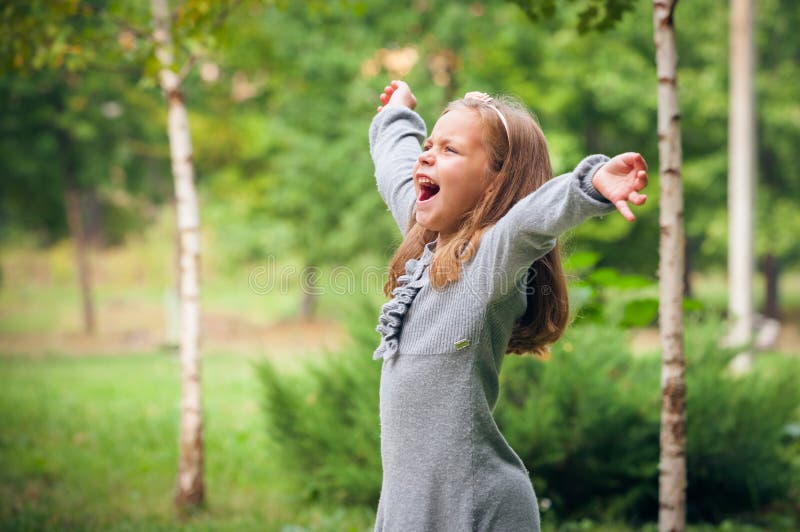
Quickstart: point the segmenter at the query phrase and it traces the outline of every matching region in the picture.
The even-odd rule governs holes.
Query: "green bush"
[[[531,472],[540,500],[549,499],[548,520],[583,519],[653,521],[657,517],[660,396],[660,358],[655,354],[634,358],[626,346],[624,331],[608,326],[584,324],[572,328],[555,347],[549,362],[514,356],[506,357],[501,374],[501,396],[495,415],[498,425]],[[791,502],[792,476],[799,466],[796,454],[798,433],[790,430],[798,420],[800,360],[763,355],[749,375],[734,377],[726,370],[733,353],[717,347],[722,327],[713,321],[691,325],[686,337],[688,401],[688,514],[692,520],[720,521],[735,516],[744,517]],[[268,431],[289,477],[293,479],[305,501],[377,505],[381,478],[378,402],[380,364],[370,358],[378,339],[374,331],[375,309],[353,313],[354,346],[305,367],[301,373],[290,376],[279,374],[270,364],[260,367]]]
[[[654,355],[635,359],[625,346],[623,330],[589,324],[574,328],[554,347],[551,360],[544,362],[521,357],[507,358],[501,374],[501,398],[495,413],[498,425],[531,471],[538,496],[549,499],[557,518],[591,517],[639,522],[657,519],[658,447],[660,401],[660,358]],[[690,520],[718,522],[727,517],[745,515],[789,502],[792,476],[797,474],[797,460],[791,457],[792,436],[787,430],[800,414],[799,360],[764,354],[750,375],[735,377],[727,370],[734,353],[718,347],[722,326],[709,319],[691,324],[686,334],[687,380],[687,512]]]
[[[728,516],[743,512],[753,512],[771,505],[786,503],[792,483],[792,475],[798,473],[788,451],[794,442],[789,430],[800,414],[800,360],[775,354],[758,356],[754,371],[742,377],[733,377],[727,368],[735,353],[717,346],[721,330],[714,322],[697,324],[687,333],[687,382],[688,390],[687,449],[688,484],[687,511],[689,519],[717,522]]]
[[[633,358],[626,347],[623,332],[615,328],[587,324],[570,329],[566,337],[553,347],[551,359],[545,362],[525,357],[506,357],[501,373],[501,396],[494,414],[498,425],[531,472],[535,490],[540,499],[549,499],[553,513],[559,518],[578,517],[627,518],[650,517],[657,508],[657,487],[659,388],[658,367],[652,361]]]
[[[374,332],[374,309],[356,311],[351,332],[354,341],[351,347],[341,353],[333,353],[305,366],[299,375],[285,375],[278,373],[272,364],[264,362],[257,368],[263,388],[263,409],[266,416],[268,433],[277,457],[286,467],[287,478],[306,501],[339,504],[362,504],[376,506],[379,498],[381,479],[379,403],[380,364],[371,358],[379,336]]]

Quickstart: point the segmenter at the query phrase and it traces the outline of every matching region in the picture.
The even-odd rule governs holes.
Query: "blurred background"
[[[7,3],[0,10],[0,504],[1,530],[370,530],[381,484],[377,399],[380,365],[371,359],[387,261],[401,238],[375,187],[366,134],[381,92],[392,78],[409,81],[429,129],[446,103],[470,90],[517,96],[536,114],[547,136],[556,173],[570,171],[586,154],[640,151],[650,164],[649,199],[632,225],[616,215],[588,222],[562,239],[575,322],[548,361],[507,356],[496,420],[531,472],[547,530],[650,530],[657,517],[660,348],[657,329],[658,207],[657,85],[651,4],[643,1],[536,2],[415,0],[405,4],[383,0],[322,2],[187,1],[171,3],[175,60],[189,117],[201,228],[200,290],[206,505],[190,517],[175,515],[172,499],[177,465],[180,391],[175,197],[167,132],[167,104],[159,87],[150,6],[141,2],[64,0]],[[800,177],[793,157],[800,142],[800,12],[791,0],[762,0],[754,18],[757,190],[754,200],[755,238],[754,310],[760,333],[751,371],[737,375],[728,365],[738,351],[725,347],[728,311],[728,148],[729,6],[722,1],[681,2],[675,14],[678,50],[686,241],[684,286],[687,333],[689,521],[696,530],[792,530],[800,526],[800,309]]]

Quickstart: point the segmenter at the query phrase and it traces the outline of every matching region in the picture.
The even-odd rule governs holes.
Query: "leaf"
[[[564,266],[565,270],[571,271],[584,270],[595,266],[600,259],[600,254],[595,252],[579,252],[571,254],[565,261]]]
[[[621,325],[627,327],[643,327],[651,324],[658,314],[658,300],[654,298],[649,298],[645,299],[638,299],[630,302],[625,305],[621,321]]]
[[[653,281],[643,276],[635,275],[624,275],[619,273],[616,269],[610,268],[599,268],[588,276],[588,280],[604,288],[616,288],[625,290],[648,287],[654,285]]]
[[[618,286],[620,275],[614,268],[599,268],[587,276],[589,281],[602,287],[611,287]]]
[[[682,307],[684,311],[690,312],[702,310],[704,308],[704,304],[699,299],[690,297],[684,297]]]

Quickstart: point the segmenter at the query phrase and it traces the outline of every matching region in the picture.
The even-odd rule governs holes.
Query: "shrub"
[[[755,370],[742,377],[733,377],[727,368],[736,352],[718,348],[721,328],[715,322],[697,323],[687,334],[688,355],[687,372],[688,415],[687,424],[687,458],[688,478],[687,511],[689,519],[717,522],[728,516],[743,512],[754,512],[771,504],[786,500],[789,495],[793,466],[786,449],[792,444],[788,429],[800,414],[800,360],[775,354],[758,356]]]
[[[618,519],[638,522],[657,519],[660,359],[655,356],[634,359],[625,347],[623,331],[595,325],[584,325],[571,329],[547,362],[518,357],[506,359],[501,375],[501,398],[494,414],[501,428],[530,471],[539,497],[550,499],[556,517]],[[734,378],[727,369],[734,352],[718,347],[722,329],[718,321],[706,320],[690,324],[686,336],[687,376],[687,512],[690,520],[718,522],[727,517],[755,512],[788,498],[797,463],[792,464],[790,446],[796,445],[787,429],[798,418],[800,360],[765,355],[750,374]]]
[[[351,334],[354,341],[352,347],[341,353],[333,353],[306,365],[299,375],[281,375],[268,360],[260,364],[258,370],[263,389],[263,406],[270,438],[274,445],[275,456],[286,466],[287,479],[295,486],[303,499],[310,502],[377,505],[381,480],[379,403],[380,364],[371,358],[377,343],[377,335],[374,331],[374,309],[356,311]]]
[[[531,472],[533,483],[539,497],[550,500],[557,518],[587,516],[639,518],[649,517],[657,507],[657,488],[659,385],[657,366],[650,361],[633,359],[625,346],[624,334],[618,329],[588,324],[572,328],[562,340],[554,346],[550,360],[545,362],[525,357],[506,357],[501,374],[501,395],[495,414],[498,425]]]

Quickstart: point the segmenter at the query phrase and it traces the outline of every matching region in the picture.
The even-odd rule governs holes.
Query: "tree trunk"
[[[661,382],[662,400],[659,475],[659,531],[664,532],[683,531],[685,527],[686,491],[685,433],[686,406],[685,363],[683,344],[683,314],[682,305],[685,241],[683,222],[683,204],[681,174],[682,157],[677,85],[677,55],[673,14],[677,2],[672,0],[654,0],[654,35],[658,84],[658,132],[660,187],[660,221],[659,271],[660,283],[659,323],[662,352],[662,373]]]
[[[82,197],[82,203],[85,223],[84,230],[87,240],[93,248],[97,249],[105,247],[108,242],[108,236],[103,226],[103,214],[96,188],[93,188],[86,191]]]
[[[181,88],[181,79],[172,69],[173,60],[171,30],[167,0],[151,0],[156,54],[161,64],[159,75],[161,85],[168,103],[168,132],[175,189],[178,232],[180,319],[180,355],[182,371],[182,390],[178,473],[174,501],[177,509],[181,512],[204,504],[202,410],[201,394],[199,336],[199,264],[200,250],[198,205],[194,181],[191,140],[187,113]]]
[[[683,295],[688,298],[692,297],[692,286],[691,279],[692,273],[693,255],[691,246],[688,240],[686,240],[684,260],[683,287]]]
[[[752,0],[731,0],[730,40],[729,131],[728,157],[729,161],[728,201],[729,223],[729,253],[728,257],[729,301],[728,309],[731,328],[728,339],[729,343],[734,346],[748,344],[752,339],[754,327],[753,304],[754,245],[753,244],[755,197],[754,177],[756,165],[755,160],[755,130],[753,82],[754,60],[752,10]]]
[[[771,253],[766,255],[764,261],[765,291],[765,297],[764,316],[778,320],[780,319],[779,293],[778,288],[779,270],[778,259]]]
[[[308,265],[303,269],[301,283],[302,296],[300,312],[300,316],[303,321],[310,321],[314,318],[318,296],[318,292],[316,284],[316,267]]]
[[[64,197],[66,214],[69,231],[74,243],[74,256],[80,292],[84,333],[92,336],[96,330],[95,314],[92,293],[92,285],[91,266],[89,256],[89,244],[83,221],[82,210],[81,192],[78,187],[72,158],[70,142],[67,132],[61,130],[58,134],[59,143],[66,163],[64,170]]]

